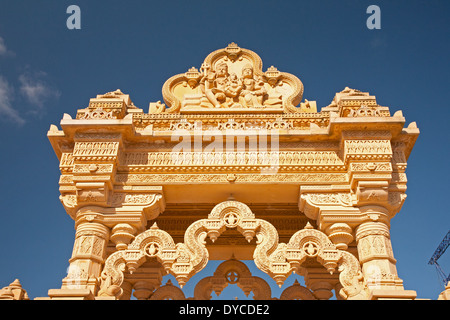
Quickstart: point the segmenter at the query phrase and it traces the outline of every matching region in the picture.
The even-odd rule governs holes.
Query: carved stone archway
[[[326,234],[313,228],[308,222],[306,227],[293,235],[288,243],[279,243],[277,230],[272,224],[264,220],[256,218],[248,206],[238,201],[229,200],[216,205],[206,219],[202,219],[194,222],[186,230],[183,243],[175,244],[170,234],[158,228],[156,223],[149,229],[138,235],[126,250],[118,251],[109,256],[105,263],[101,278],[101,289],[98,296],[111,296],[120,297],[122,293],[121,285],[124,279],[124,271],[128,270],[131,274],[148,259],[155,259],[160,262],[165,273],[170,273],[174,275],[181,287],[195,274],[202,270],[206,265],[209,259],[209,253],[206,247],[206,236],[214,242],[227,228],[236,228],[249,242],[256,236],[257,240],[254,255],[254,262],[258,268],[272,277],[280,287],[293,271],[298,271],[303,262],[308,258],[314,258],[331,273],[340,271],[339,279],[342,286],[339,294],[346,299],[367,299],[367,290],[358,260],[350,253],[336,248]]]
[[[335,95],[330,104],[319,109],[316,101],[303,100],[303,83],[295,75],[270,67],[263,71],[262,59],[254,52],[231,42],[227,47],[214,51],[206,57],[201,65],[169,78],[162,87],[163,102],[150,102],[148,112],[133,103],[130,95],[118,89],[92,98],[86,107],[77,110],[75,118],[65,113],[59,125],[51,125],[48,136],[59,162],[61,176],[59,181],[60,199],[66,211],[75,223],[75,238],[67,277],[63,279],[61,289],[50,289],[49,299],[73,298],[78,299],[125,299],[133,293],[136,298],[149,299],[161,285],[162,276],[170,272],[181,286],[205,267],[209,260],[228,259],[234,251],[240,260],[253,259],[257,267],[282,285],[291,273],[298,272],[305,277],[305,283],[317,299],[328,299],[332,290],[340,290],[344,299],[414,299],[417,292],[405,289],[397,271],[390,235],[390,222],[401,209],[406,196],[407,180],[407,162],[420,132],[415,122],[407,124],[401,110],[391,114],[389,107],[380,105],[371,93],[346,87]],[[241,202],[223,200],[230,194]],[[241,238],[234,242],[235,234],[241,234],[250,244]]]

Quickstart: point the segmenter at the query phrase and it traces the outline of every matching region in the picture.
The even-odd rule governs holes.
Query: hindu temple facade
[[[60,199],[66,211],[74,221],[76,232],[68,275],[63,279],[61,288],[49,290],[47,299],[167,299],[210,299],[212,291],[219,293],[229,284],[237,284],[247,294],[253,292],[255,299],[328,299],[334,295],[338,299],[416,299],[416,291],[406,289],[397,272],[396,261],[390,238],[390,222],[400,211],[406,196],[406,166],[419,132],[414,121],[407,126],[401,110],[391,115],[388,107],[378,105],[376,97],[349,87],[337,93],[329,105],[318,111],[315,101],[303,100],[303,85],[299,78],[272,66],[264,71],[260,56],[231,42],[227,47],[210,53],[198,70],[194,67],[167,80],[162,89],[164,102],[151,102],[148,111],[135,106],[129,96],[118,90],[90,98],[89,105],[72,116],[65,114],[58,127],[52,124],[48,137],[60,162],[61,177],[59,181]],[[212,260],[224,260],[213,274],[198,281],[193,297],[187,297],[181,288]],[[278,297],[272,297],[270,286],[283,284],[293,272],[304,277],[305,287],[295,282]],[[273,279],[272,284],[252,274],[243,261],[253,260],[256,266]],[[163,275],[172,274],[180,286],[170,282],[163,284]]]

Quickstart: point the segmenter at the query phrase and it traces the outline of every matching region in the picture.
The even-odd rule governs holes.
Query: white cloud
[[[377,49],[384,48],[388,46],[387,39],[386,41],[385,37],[378,36],[373,38],[372,38],[369,43],[369,44],[372,49]]]
[[[26,116],[28,115],[37,116],[42,115],[45,105],[49,100],[57,98],[60,96],[59,91],[53,88],[46,80],[47,75],[43,72],[32,72],[26,69],[27,70],[18,76],[19,87],[17,91],[20,95],[15,94],[16,92],[14,88],[2,74],[0,74],[0,120],[6,120],[17,124],[22,125],[26,122]],[[3,38],[0,36],[0,57],[16,56],[13,52],[8,49]],[[20,114],[18,109],[13,106],[13,99],[17,105],[17,100],[21,100],[20,97],[24,97],[24,100],[20,101],[21,111],[25,117]],[[24,107],[23,103],[24,101],[28,102]],[[15,98],[20,98],[16,100]]]
[[[0,75],[0,116],[21,125],[25,123],[25,120],[19,115],[18,111],[13,108],[11,103],[13,98],[13,89],[5,78]]]
[[[4,38],[0,37],[0,55],[3,55],[7,53],[7,49],[3,39]]]
[[[58,98],[60,95],[59,91],[53,88],[45,81],[42,79],[46,76],[45,72],[35,73],[36,74],[25,73],[19,76],[20,87],[20,91],[23,96],[27,99],[29,103],[38,108],[37,112],[38,111],[43,109],[45,103],[50,99]]]
[[[0,38],[0,56],[14,56],[14,53],[11,51],[7,49],[4,39],[1,36]]]

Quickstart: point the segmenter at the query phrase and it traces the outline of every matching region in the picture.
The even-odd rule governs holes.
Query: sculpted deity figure
[[[259,108],[263,107],[263,103],[266,97],[267,93],[264,87],[264,83],[260,80],[254,77],[253,67],[250,65],[245,65],[242,70],[242,79],[243,87],[240,93],[240,98],[241,104],[247,107],[254,107]]]
[[[226,89],[230,82],[228,70],[228,67],[226,63],[220,63],[216,66],[215,71],[210,70],[210,66],[202,66],[204,71],[204,78],[200,81],[204,83],[204,93],[209,101],[213,104],[214,107],[219,108],[227,101],[227,96]]]
[[[224,62],[220,62],[215,67],[214,71],[210,70],[210,67],[206,65],[202,66],[204,74],[202,81],[203,87],[203,92],[210,103],[216,108],[262,108],[267,95],[263,81],[254,76],[253,67],[249,64],[245,65],[242,70],[242,77],[240,78],[234,73],[228,73],[228,65]]]
[[[225,92],[227,96],[234,98],[238,97],[242,88],[242,82],[237,76],[235,73],[232,73],[229,78],[229,83],[225,89]]]

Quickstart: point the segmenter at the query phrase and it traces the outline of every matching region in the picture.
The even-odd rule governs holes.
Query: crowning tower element
[[[415,291],[405,290],[397,271],[390,235],[390,221],[399,212],[406,197],[406,164],[420,131],[414,122],[407,126],[401,110],[391,115],[388,107],[378,105],[375,97],[366,92],[348,88],[336,94],[332,102],[318,113],[316,102],[303,99],[304,88],[300,79],[273,66],[263,71],[262,61],[257,54],[233,43],[208,55],[198,70],[195,66],[167,80],[162,91],[164,102],[151,102],[147,113],[133,104],[129,96],[118,90],[92,98],[87,108],[78,110],[75,119],[65,113],[59,127],[51,126],[48,137],[60,162],[60,199],[67,213],[74,219],[76,232],[69,271],[60,289],[50,289],[48,299],[129,299],[132,294],[139,299],[185,299],[182,289],[170,283],[162,286],[163,275],[173,274],[181,288],[211,260],[227,260],[221,270],[197,283],[195,296],[207,299],[212,290],[219,292],[228,283],[238,283],[246,293],[254,290],[256,297],[271,297],[270,284],[282,285],[293,272],[305,277],[305,287],[294,284],[278,298],[329,299],[333,294],[339,299],[415,299]],[[257,267],[273,279],[272,284],[251,275],[241,260],[254,260]]]

